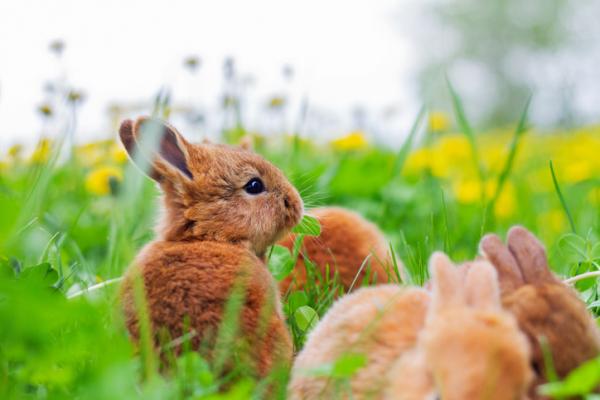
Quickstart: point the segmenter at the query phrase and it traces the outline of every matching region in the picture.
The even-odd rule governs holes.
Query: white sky
[[[230,55],[236,59],[240,69],[256,75],[256,97],[261,98],[283,86],[279,72],[284,63],[291,63],[296,71],[295,92],[300,98],[305,93],[313,103],[344,112],[360,102],[376,109],[394,102],[413,110],[409,72],[412,67],[410,48],[399,32],[394,16],[400,4],[397,0],[311,0],[293,1],[271,0],[173,0],[167,1],[107,0],[94,2],[79,0],[1,0],[0,5],[0,147],[21,140],[30,141],[40,133],[41,121],[35,109],[44,99],[43,84],[61,71],[55,58],[48,50],[49,41],[59,38],[66,43],[64,63],[69,81],[87,94],[79,119],[78,136],[84,138],[111,135],[106,108],[110,101],[132,102],[150,99],[163,84],[172,86],[175,101],[195,100],[200,90],[190,88],[190,81],[182,67],[183,58],[191,54],[199,55],[203,63],[198,81],[194,81],[201,89],[200,100],[207,102],[215,101],[221,87],[221,69],[223,58]]]

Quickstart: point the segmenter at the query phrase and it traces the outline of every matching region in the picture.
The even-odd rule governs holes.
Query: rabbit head
[[[574,290],[564,284],[552,274],[549,268],[545,249],[535,236],[522,227],[517,226],[510,229],[506,246],[498,236],[491,234],[484,237],[480,244],[480,252],[491,262],[498,272],[504,307],[515,316],[522,331],[526,333],[532,346],[532,365],[536,373],[536,381],[541,382],[545,381],[545,364],[541,341],[545,340],[552,357],[555,370],[560,376],[564,376],[575,367],[600,353],[600,336],[596,325],[587,309]]]
[[[303,203],[298,193],[279,169],[258,155],[244,148],[210,143],[191,144],[172,126],[157,119],[141,117],[135,121],[127,120],[122,123],[119,133],[121,140],[133,162],[159,184],[164,194],[165,215],[159,233],[163,239],[171,241],[198,240],[225,242],[246,245],[259,256],[263,256],[265,249],[300,221],[303,211]]]
[[[438,399],[451,400],[474,399],[496,400],[517,399],[525,399],[532,374],[529,364],[529,348],[526,338],[519,330],[515,319],[501,308],[496,272],[487,262],[474,262],[465,277],[443,253],[435,253],[430,260],[433,295],[424,330],[420,334],[418,345],[413,351],[400,359],[389,375],[390,387],[388,398],[411,399]]]

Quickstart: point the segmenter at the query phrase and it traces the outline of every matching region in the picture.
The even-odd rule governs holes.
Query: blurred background
[[[600,24],[600,2],[596,0],[509,0],[483,1],[474,0],[282,1],[271,0],[173,1],[106,1],[99,3],[76,1],[7,0],[0,3],[0,145],[8,146],[18,142],[34,142],[41,135],[53,137],[71,123],[76,142],[114,136],[117,121],[125,116],[150,113],[157,97],[168,100],[175,123],[191,135],[215,137],[235,124],[263,134],[288,133],[314,139],[331,139],[359,129],[372,141],[399,147],[421,106],[447,114],[451,109],[446,79],[451,81],[462,98],[472,124],[482,129],[507,125],[517,119],[530,94],[534,94],[529,117],[538,128],[566,127],[597,122],[600,118]]]

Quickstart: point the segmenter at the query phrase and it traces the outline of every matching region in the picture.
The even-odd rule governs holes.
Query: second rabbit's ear
[[[534,235],[524,228],[520,226],[514,226],[509,231],[507,239],[508,247],[510,251],[514,256],[520,267],[524,279],[526,283],[543,283],[547,282],[552,283],[556,281],[549,268],[545,249],[541,243]]]
[[[465,280],[465,296],[468,304],[475,307],[485,309],[497,309],[501,308],[500,291],[498,280],[498,274],[492,265],[486,261],[474,261],[467,273]]]
[[[508,293],[513,291],[525,284],[522,273],[517,261],[506,245],[501,240],[496,234],[489,234],[484,236],[480,242],[479,249],[480,253],[496,268],[500,286],[502,293]]]
[[[121,140],[130,157],[138,167],[159,183],[165,179],[176,179],[180,178],[192,180],[193,176],[188,166],[188,151],[190,146],[185,140],[174,128],[162,121],[156,119],[141,117],[135,121],[127,120],[122,123],[119,132]]]
[[[462,274],[445,254],[440,252],[435,252],[431,257],[429,263],[433,295],[432,300],[430,317],[450,306],[460,306],[464,304],[464,297],[462,289]]]

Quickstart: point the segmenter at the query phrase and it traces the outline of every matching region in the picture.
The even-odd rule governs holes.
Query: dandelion
[[[429,113],[429,130],[436,133],[441,132],[447,131],[450,125],[450,120],[448,116],[445,112],[438,111],[434,111]]]
[[[481,199],[481,194],[482,188],[479,180],[475,179],[468,179],[464,180],[455,181],[452,188],[456,199],[459,203],[464,204],[471,204],[476,202]]]
[[[45,104],[40,105],[37,110],[42,116],[47,118],[52,116],[53,114],[53,110],[51,105],[47,103],[43,103]]]
[[[116,143],[114,143],[110,148],[109,152],[112,160],[113,161],[118,164],[123,164],[127,162],[128,157],[126,152],[122,146]]]
[[[563,178],[566,182],[571,183],[576,183],[591,178],[593,174],[591,159],[581,159],[577,161],[571,161],[565,164]]]
[[[62,39],[57,39],[50,42],[49,47],[50,51],[57,55],[59,57],[61,56],[65,48],[65,43]]]
[[[464,135],[452,135],[446,136],[438,140],[436,146],[442,154],[444,156],[455,161],[462,161],[471,160],[472,156],[472,152],[470,143]]]
[[[70,90],[67,96],[67,100],[72,104],[76,104],[80,103],[84,100],[85,96],[84,96],[83,92],[75,90]]]
[[[103,162],[106,158],[106,152],[104,147],[104,143],[100,142],[92,142],[87,144],[79,146],[75,148],[75,154],[79,162],[84,166],[89,167],[97,165]]]
[[[407,174],[411,175],[420,173],[430,168],[432,157],[432,151],[428,148],[420,148],[411,153],[408,157],[405,164],[404,168]]]
[[[201,63],[200,58],[194,55],[185,58],[183,63],[186,68],[191,72],[194,73],[199,68]]]
[[[30,157],[30,162],[35,163],[44,163],[48,161],[52,148],[52,141],[46,138],[42,138],[37,144],[33,152]]]
[[[271,109],[279,109],[286,105],[286,101],[285,97],[281,96],[274,96],[269,99],[268,103],[268,107]]]
[[[8,154],[11,159],[16,159],[21,155],[23,148],[24,147],[20,144],[16,144],[12,146],[11,146],[8,151]]]
[[[516,199],[516,195],[514,186],[508,181],[504,186],[501,193],[496,202],[494,206],[494,213],[497,218],[506,218],[512,216],[515,212],[517,207]],[[491,191],[486,190],[489,197],[494,196],[497,184],[493,183],[494,190],[492,194]]]
[[[332,146],[337,149],[346,151],[351,150],[358,150],[366,148],[368,146],[368,142],[365,135],[362,131],[354,131],[341,138],[331,141]]]
[[[96,195],[106,195],[113,192],[113,187],[117,182],[121,182],[123,179],[123,175],[122,170],[117,167],[111,166],[101,166],[91,171],[87,176],[85,180],[85,186],[87,191]]]

